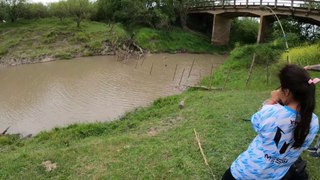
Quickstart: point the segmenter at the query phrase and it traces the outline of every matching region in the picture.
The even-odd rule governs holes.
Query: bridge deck
[[[207,0],[209,1],[204,1],[192,3],[189,4],[189,8],[191,11],[208,10],[213,10],[217,8],[255,8],[260,7],[267,6],[274,9],[279,9],[279,8],[293,11],[297,10],[301,11],[319,13],[320,15],[320,1],[306,0]]]

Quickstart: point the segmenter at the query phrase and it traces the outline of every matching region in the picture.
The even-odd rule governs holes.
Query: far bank
[[[104,55],[117,55],[120,59],[124,59],[128,55],[137,57],[141,56],[145,53],[193,53],[198,54],[203,53],[207,54],[224,53],[228,52],[222,48],[213,47],[210,42],[210,38],[197,34],[185,31],[177,27],[173,27],[167,30],[158,30],[147,28],[136,28],[128,30],[120,24],[107,24],[99,22],[89,21],[84,21],[78,29],[70,18],[62,21],[55,18],[43,18],[45,19],[27,20],[21,20],[17,22],[0,24],[0,64],[9,65],[27,64],[40,62],[44,62],[62,59],[69,59],[78,57],[82,57]]]

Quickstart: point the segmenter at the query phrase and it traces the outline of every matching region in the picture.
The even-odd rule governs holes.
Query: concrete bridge
[[[211,40],[213,45],[226,45],[229,41],[230,32],[232,19],[236,17],[256,17],[260,18],[260,25],[257,40],[258,44],[259,43],[263,42],[268,34],[268,30],[270,30],[275,19],[276,21],[275,14],[280,17],[285,16],[290,16],[302,22],[308,23],[320,26],[320,1],[306,0],[216,0],[214,1],[210,0],[205,1],[197,2],[189,4],[189,14],[200,14],[198,13],[213,14],[213,21],[212,36]]]

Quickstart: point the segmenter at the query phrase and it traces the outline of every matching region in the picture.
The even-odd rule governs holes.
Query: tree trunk
[[[185,1],[182,1],[179,8],[180,24],[183,29],[187,29],[187,13],[188,9],[187,5]]]
[[[180,22],[181,26],[183,29],[187,29],[187,19],[186,15],[182,12],[180,12]]]

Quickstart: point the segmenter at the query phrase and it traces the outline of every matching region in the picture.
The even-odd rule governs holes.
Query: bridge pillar
[[[212,33],[212,37],[211,41],[213,45],[227,45],[229,41],[231,26],[232,19],[218,14],[216,14],[214,15]]]
[[[267,38],[267,36],[271,34],[272,28],[272,27],[274,20],[273,20],[269,17],[265,16],[261,16],[260,18],[259,33],[258,31],[257,43],[263,43]]]

